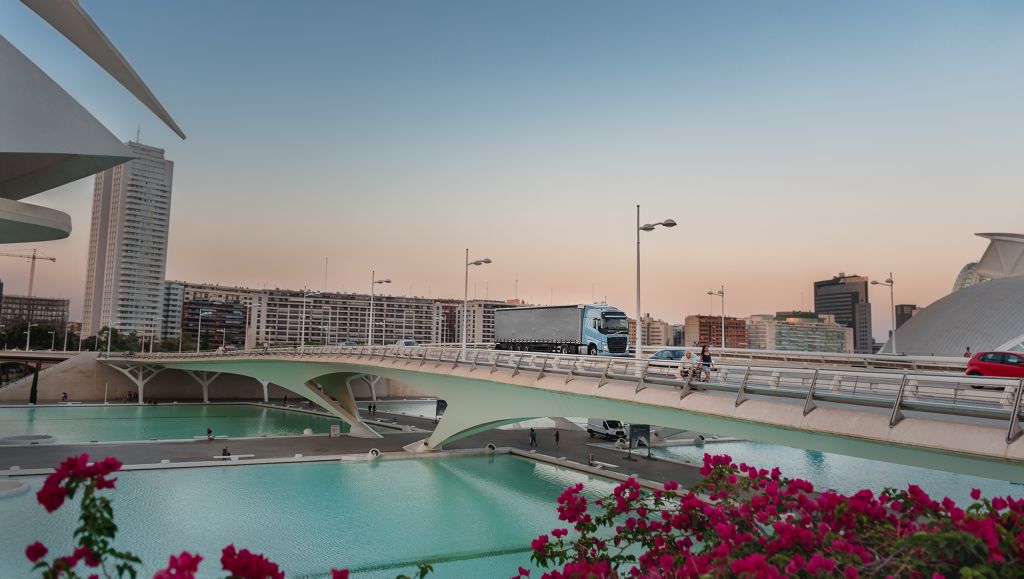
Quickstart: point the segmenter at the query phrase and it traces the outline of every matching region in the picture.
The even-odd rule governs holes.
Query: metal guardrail
[[[597,378],[599,388],[613,380],[635,383],[636,392],[648,387],[671,388],[678,391],[681,399],[696,391],[713,391],[735,395],[735,406],[740,405],[754,396],[803,400],[805,416],[816,409],[819,403],[882,409],[890,414],[889,428],[896,427],[908,410],[948,417],[967,417],[1007,422],[1006,444],[1012,443],[1022,435],[1020,416],[1024,391],[1024,379],[978,377],[936,372],[782,367],[778,366],[721,366],[704,373],[698,366],[682,369],[680,364],[646,359],[555,354],[444,347],[356,346],[358,347],[332,347],[272,348],[223,352],[132,354],[101,355],[98,359],[110,362],[159,363],[164,360],[282,357],[309,360],[342,356],[359,360],[402,360],[408,365],[447,364],[490,370],[511,369],[513,376],[527,372],[536,372],[536,379],[549,375],[565,376],[565,385],[577,377]]]
[[[920,371],[929,371],[964,372],[968,359],[962,357],[914,356],[883,354],[857,354],[727,348],[712,348],[717,362],[743,365],[754,364],[804,365],[809,366]],[[700,352],[700,347],[664,347],[644,346],[642,349],[645,356],[664,350],[671,350]]]

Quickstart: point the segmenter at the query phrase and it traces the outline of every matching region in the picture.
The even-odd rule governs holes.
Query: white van
[[[589,418],[587,426],[587,431],[591,438],[599,435],[609,439],[615,440],[626,437],[625,426],[623,423],[617,420],[605,419],[597,419]]]

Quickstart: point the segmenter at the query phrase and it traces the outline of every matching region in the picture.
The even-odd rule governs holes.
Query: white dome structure
[[[912,355],[961,356],[968,346],[972,352],[987,350],[1011,350],[1024,351],[1024,276],[1013,276],[993,280],[962,289],[946,296],[932,304],[902,325],[896,332],[897,353]],[[882,353],[892,353],[891,339],[882,349]]]

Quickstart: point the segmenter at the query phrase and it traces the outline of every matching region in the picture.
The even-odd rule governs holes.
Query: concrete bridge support
[[[112,366],[111,367],[123,374],[137,387],[138,393],[138,404],[144,404],[144,389],[146,384],[155,376],[165,369],[164,367],[156,367],[145,365],[131,365],[126,367]]]
[[[269,380],[265,380],[260,378],[255,379],[261,384],[263,397],[263,402],[265,403],[269,402],[268,390],[268,386],[271,382]]]
[[[288,364],[262,363],[258,361],[235,362],[231,361],[202,365],[198,368],[185,363],[166,364],[167,367],[184,370],[204,386],[204,401],[208,400],[207,392],[209,383],[222,373],[235,374],[251,377],[261,383],[266,401],[267,386],[271,383],[286,389],[315,403],[349,425],[351,436],[367,438],[382,438],[380,434],[364,423],[360,417],[349,382],[353,378],[364,376],[365,372],[337,372],[333,366],[304,362],[300,359]]]
[[[199,371],[185,370],[186,373],[194,379],[202,386],[203,400],[204,403],[209,403],[209,385],[220,376],[221,372],[213,372]],[[266,387],[264,385],[264,393],[266,393]],[[265,395],[265,402],[266,400],[266,394]]]

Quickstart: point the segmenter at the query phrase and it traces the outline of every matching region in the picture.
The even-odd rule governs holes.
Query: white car
[[[401,339],[396,341],[395,345],[405,347],[415,347],[419,345],[415,340],[409,339]]]

